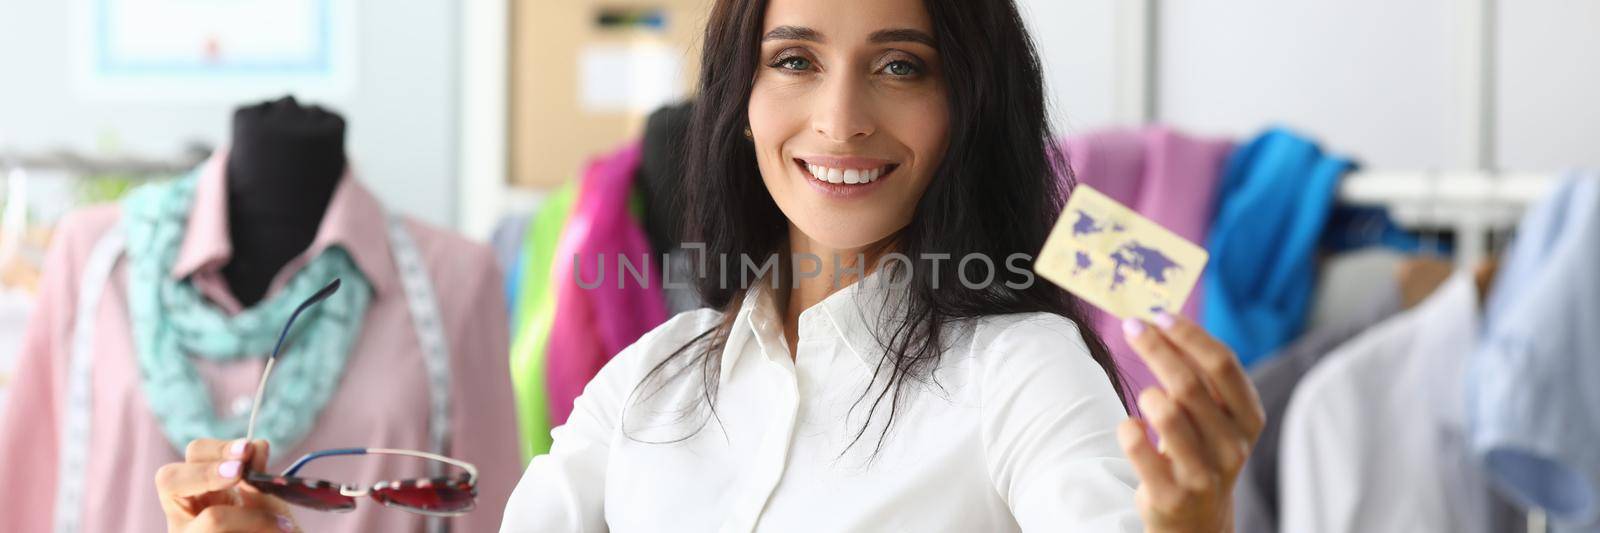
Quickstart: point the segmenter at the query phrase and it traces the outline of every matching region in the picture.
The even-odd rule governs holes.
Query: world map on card
[[[1040,275],[1115,316],[1149,318],[1161,311],[1176,312],[1182,307],[1209,258],[1205,251],[1089,187],[1080,185],[1075,190],[1034,267]]]

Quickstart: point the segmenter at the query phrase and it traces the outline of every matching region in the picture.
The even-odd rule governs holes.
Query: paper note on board
[[[594,113],[647,113],[682,98],[682,53],[664,44],[628,44],[606,43],[586,46],[580,51],[578,69],[580,106],[584,111]]]

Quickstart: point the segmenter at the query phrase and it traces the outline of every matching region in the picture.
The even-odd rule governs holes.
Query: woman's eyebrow
[[[821,34],[811,28],[796,26],[786,26],[777,27],[765,34],[762,41],[781,40],[800,40],[821,43],[825,42]]]
[[[869,37],[869,42],[876,44],[881,44],[897,42],[911,42],[923,44],[931,48],[937,49],[935,40],[928,33],[915,29],[903,28],[882,30],[875,32]]]

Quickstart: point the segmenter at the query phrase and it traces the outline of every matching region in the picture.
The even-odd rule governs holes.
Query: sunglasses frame
[[[246,481],[259,489],[261,484],[289,485],[293,483],[300,483],[312,488],[336,488],[341,496],[356,499],[370,496],[384,506],[430,516],[450,517],[463,515],[475,509],[475,501],[469,502],[467,508],[451,511],[433,511],[392,503],[377,497],[381,491],[402,489],[406,483],[415,483],[419,489],[424,484],[441,484],[448,487],[450,483],[461,482],[465,484],[453,488],[468,491],[475,498],[478,472],[475,466],[469,463],[431,453],[409,450],[377,448],[345,448],[325,450],[306,454],[293,463],[278,476],[251,474]],[[395,455],[415,457],[443,462],[464,469],[467,474],[466,479],[454,478],[427,478],[376,482],[370,487],[352,484],[337,484],[325,480],[296,477],[296,473],[308,463],[319,458],[351,455]],[[350,508],[322,510],[332,512],[349,512],[354,510],[353,504]]]
[[[458,516],[473,510],[476,505],[478,469],[471,463],[424,451],[384,448],[336,448],[308,453],[298,459],[276,477],[261,473],[247,473],[244,480],[253,486],[260,484],[288,485],[292,482],[298,482],[312,488],[338,488],[340,495],[352,499],[370,496],[383,505],[423,515],[445,517]],[[370,487],[347,484],[337,484],[324,480],[294,477],[296,473],[308,463],[319,458],[352,455],[394,455],[414,457],[445,463],[466,470],[465,489],[473,497],[465,509],[453,511],[432,511],[394,504],[377,497],[379,491],[403,488],[405,483],[414,483],[421,489],[423,484],[450,483],[459,480],[451,477],[414,479],[395,481],[378,481]],[[296,319],[305,311],[335,293],[341,287],[341,280],[336,279],[299,305],[288,319],[272,352],[267,361],[255,395],[247,427],[246,440],[252,442],[256,422],[267,385],[276,361]],[[350,508],[319,511],[348,512],[355,509],[353,502]]]

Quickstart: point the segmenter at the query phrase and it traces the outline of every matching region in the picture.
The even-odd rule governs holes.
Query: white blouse
[[[506,507],[502,532],[984,531],[1130,532],[1143,530],[1133,503],[1137,480],[1115,437],[1116,426],[1126,415],[1104,372],[1091,358],[1076,325],[1063,317],[1042,313],[999,315],[968,321],[955,328],[931,381],[909,380],[887,437],[878,445],[894,396],[877,399],[892,368],[871,327],[899,307],[882,303],[899,293],[875,274],[834,293],[800,315],[797,355],[791,360],[769,284],[748,292],[721,356],[715,418],[683,408],[704,393],[698,365],[672,364],[658,375],[682,374],[663,388],[657,380],[635,390],[642,377],[677,348],[718,323],[723,314],[708,308],[679,314],[616,356],[587,386],[567,423],[554,429],[551,453],[533,458]],[[878,383],[863,396],[879,362],[884,364]]]

